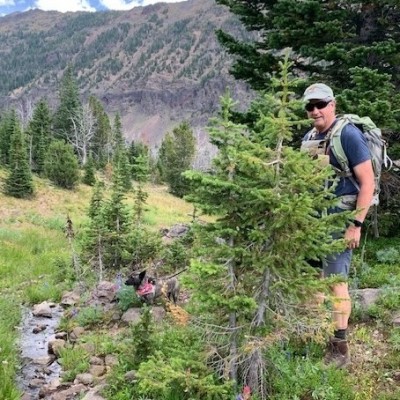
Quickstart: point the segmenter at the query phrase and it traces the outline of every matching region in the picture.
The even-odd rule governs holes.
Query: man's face
[[[307,117],[314,120],[314,126],[319,132],[323,132],[327,130],[332,124],[335,119],[335,101],[331,100],[311,99],[305,106],[307,113]]]

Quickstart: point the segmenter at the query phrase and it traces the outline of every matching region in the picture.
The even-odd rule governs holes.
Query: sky
[[[102,10],[129,10],[138,6],[144,6],[161,2],[160,0],[0,0],[0,17],[17,11],[26,11],[32,9],[40,9],[45,11],[49,11],[51,10],[63,12],[74,11],[88,11],[92,12]],[[184,0],[162,0],[162,2],[169,3],[176,3]]]

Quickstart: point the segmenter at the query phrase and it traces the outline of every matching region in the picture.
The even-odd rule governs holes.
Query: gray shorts
[[[333,275],[341,275],[348,278],[352,256],[352,250],[347,249],[340,253],[333,254],[329,255],[323,259],[323,272],[325,277]]]
[[[323,272],[325,277],[333,275],[341,275],[347,278],[349,274],[352,257],[352,250],[346,248],[343,252],[332,254],[325,257],[322,262],[323,266]],[[342,212],[345,211],[338,207],[335,207],[327,212],[330,214]],[[333,237],[334,239],[338,239],[343,236],[339,234],[334,234]]]

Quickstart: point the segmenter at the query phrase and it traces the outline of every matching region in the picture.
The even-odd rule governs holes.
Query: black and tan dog
[[[155,300],[163,294],[171,301],[176,305],[179,295],[180,287],[178,279],[174,276],[169,278],[163,279],[156,279],[152,277],[146,276],[146,269],[138,274],[132,275],[125,281],[125,285],[133,286],[135,290],[138,297],[148,304],[153,304]]]

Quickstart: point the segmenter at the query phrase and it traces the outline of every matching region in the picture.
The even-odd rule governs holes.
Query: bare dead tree
[[[32,119],[34,107],[33,106],[32,100],[29,98],[23,98],[19,101],[17,109],[17,113],[23,129],[25,130],[28,125],[29,121]]]
[[[81,165],[85,165],[88,158],[91,141],[95,133],[96,119],[90,106],[88,103],[85,103],[80,110],[76,111],[74,115],[71,118],[73,130],[68,140],[73,146],[78,155]]]

